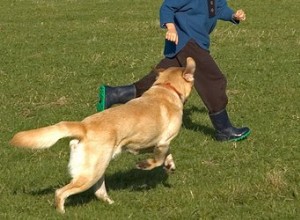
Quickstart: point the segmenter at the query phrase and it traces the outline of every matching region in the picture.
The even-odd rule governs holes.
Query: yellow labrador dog
[[[157,79],[151,88],[140,97],[132,100],[123,105],[120,105],[92,115],[79,122],[73,122],[63,121],[50,126],[17,133],[10,142],[14,146],[36,149],[48,148],[55,144],[60,138],[70,137],[75,139],[70,141],[71,154],[70,152],[69,170],[73,180],[65,186],[57,190],[55,194],[55,204],[58,212],[65,213],[64,204],[66,199],[70,196],[84,191],[95,185],[95,195],[99,198],[111,204],[114,201],[109,198],[105,186],[104,173],[112,158],[124,150],[136,153],[141,150],[149,148],[153,148],[154,157],[141,162],[137,163],[137,168],[145,170],[149,170],[163,165],[168,169],[175,169],[175,165],[171,154],[169,154],[169,145],[171,141],[178,133],[182,123],[183,105],[192,90],[194,79],[195,63],[192,58],[187,58],[187,63],[186,67],[173,67],[163,70],[159,70]]]

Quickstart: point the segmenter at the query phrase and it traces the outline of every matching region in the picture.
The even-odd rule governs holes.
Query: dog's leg
[[[94,187],[95,187],[95,194],[97,198],[109,203],[110,204],[114,203],[114,201],[110,199],[110,198],[107,193],[105,183],[104,177],[103,175],[97,183],[96,183]]]
[[[81,145],[75,142],[71,142],[71,147],[75,148],[82,147],[90,150],[85,152],[85,156],[80,156],[76,155],[72,160],[70,164],[70,170],[72,171],[72,175],[73,179],[69,184],[57,190],[55,194],[55,202],[57,210],[61,213],[65,213],[64,204],[66,199],[70,196],[84,191],[95,185],[98,180],[103,176],[106,169],[112,157],[113,149],[110,145],[105,146],[101,146],[101,144],[93,142],[93,144],[89,143],[81,143]],[[79,163],[76,163],[75,158],[81,160]],[[77,169],[74,168],[74,166],[82,166]],[[82,152],[80,151],[75,154],[81,154]]]
[[[95,182],[94,180],[93,182],[93,178],[89,177],[80,176],[79,178],[73,179],[70,183],[63,187],[55,191],[55,203],[57,211],[61,213],[65,213],[64,205],[66,198],[67,198],[72,195],[82,192],[90,188]]]
[[[154,148],[154,159],[150,158],[144,161],[138,162],[136,165],[137,168],[139,169],[146,170],[150,170],[156,167],[163,165],[164,161],[165,163],[166,156],[168,152],[169,148],[169,145],[159,145]]]

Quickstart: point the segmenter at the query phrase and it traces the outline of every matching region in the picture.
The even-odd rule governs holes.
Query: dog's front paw
[[[138,169],[145,170],[150,170],[154,168],[155,167],[154,164],[155,164],[153,159],[149,159],[147,160],[141,161],[136,164],[136,168]]]
[[[169,173],[174,172],[176,168],[172,155],[173,154],[169,154],[166,158],[164,164],[164,169]]]

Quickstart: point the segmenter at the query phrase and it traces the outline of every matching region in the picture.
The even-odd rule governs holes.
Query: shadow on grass
[[[203,133],[204,134],[213,138],[214,138],[215,132],[215,131],[212,127],[202,126],[204,125],[194,123],[191,118],[192,114],[195,112],[207,115],[208,118],[208,113],[206,109],[203,107],[204,108],[199,108],[195,106],[190,106],[192,107],[186,108],[184,109],[183,116],[183,126],[187,129]]]
[[[106,184],[108,188],[109,189],[118,190],[125,189],[129,189],[132,191],[142,191],[151,189],[155,188],[158,184],[161,184],[166,187],[172,187],[167,183],[168,175],[162,168],[163,167],[158,167],[152,170],[148,171],[147,171],[136,169],[132,169],[128,171],[117,172],[117,173],[111,175],[107,175],[106,178]]]
[[[168,178],[168,174],[161,166],[150,171],[145,171],[136,169],[132,169],[127,171],[123,171],[117,172],[113,174],[109,174],[105,176],[106,187],[109,194],[109,190],[119,190],[128,189],[131,191],[145,191],[150,190],[154,188],[159,184],[169,188],[172,186],[167,182]],[[66,206],[79,206],[90,202],[97,199],[94,195],[94,190],[92,186],[90,189],[84,192],[71,196],[66,202]],[[54,194],[56,189],[62,187],[62,184],[57,186],[50,186],[46,188],[37,190],[30,191],[29,194],[36,196],[41,196],[50,194]],[[68,182],[64,183],[67,184]]]

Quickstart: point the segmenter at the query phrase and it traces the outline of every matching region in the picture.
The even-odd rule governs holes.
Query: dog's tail
[[[80,122],[65,122],[63,121],[53,125],[41,128],[25,131],[20,132],[14,135],[10,142],[10,144],[15,146],[27,148],[38,149],[48,148],[55,144],[59,139],[66,137],[74,137],[80,140],[85,136],[86,132],[84,125]]]

